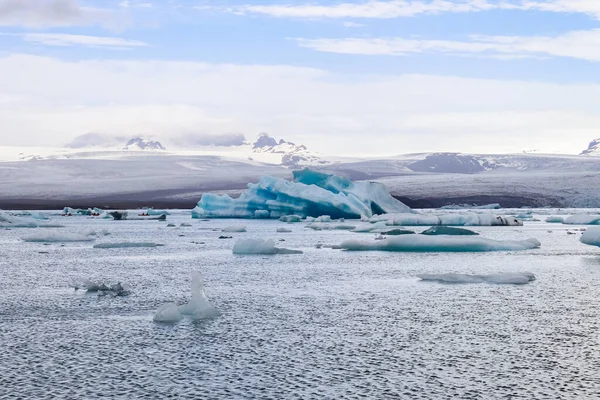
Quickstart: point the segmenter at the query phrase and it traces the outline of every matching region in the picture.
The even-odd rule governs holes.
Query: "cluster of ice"
[[[284,254],[302,254],[302,251],[282,248],[276,248],[274,240],[250,239],[240,239],[235,242],[233,249],[233,254],[239,254],[237,255],[246,254],[252,255],[261,254],[265,255]]]
[[[594,228],[588,228],[582,235],[580,239],[580,242],[588,245],[600,247],[600,228],[596,227],[592,227]]]
[[[410,214],[391,214],[379,215],[371,217],[369,221],[373,223],[382,222],[389,226],[424,226],[431,225],[454,226],[522,226],[524,223],[513,217],[497,216],[493,214],[485,213],[487,214],[465,213],[466,214],[452,213],[454,214],[436,215]]]
[[[315,222],[307,225],[306,224],[306,228],[317,230],[355,230],[356,226],[355,225],[343,224],[327,223]]]
[[[479,234],[475,232],[467,229],[460,228],[456,228],[445,226],[434,226],[422,232],[423,235],[443,235],[466,236],[474,236]]]
[[[100,243],[93,246],[95,248],[103,249],[122,248],[151,248],[163,246],[165,245],[152,242],[115,242],[113,243]]]
[[[261,177],[258,183],[248,185],[248,190],[238,198],[234,199],[227,195],[204,194],[192,214],[194,218],[211,217],[253,218],[259,215],[263,218],[279,218],[283,216],[294,215],[304,217],[318,217],[326,215],[336,218],[359,218],[364,215],[369,216],[386,213],[412,213],[409,207],[392,197],[383,184],[371,182],[354,182],[349,179],[305,169],[293,173],[294,181],[267,176]]]
[[[518,251],[539,248],[541,245],[539,241],[535,239],[529,239],[521,241],[498,241],[486,238],[476,237],[436,236],[414,235],[404,235],[389,238],[375,242],[368,242],[356,240],[348,240],[343,242],[340,246],[342,249],[352,251],[382,251],[405,252],[480,252],[503,251]]]
[[[212,318],[218,316],[219,312],[211,304],[206,295],[202,275],[198,272],[192,272],[192,278],[191,287],[192,297],[190,301],[184,305],[178,306],[174,303],[168,303],[161,306],[154,315],[153,320],[157,322],[165,322],[170,323],[180,321],[184,314],[194,320],[198,320]]]
[[[433,281],[445,283],[483,283],[483,282],[499,284],[528,284],[536,279],[534,274],[527,272],[522,273],[499,273],[487,275],[477,275],[452,273],[440,274],[421,274],[417,275],[421,280],[428,281]]]
[[[564,224],[573,225],[600,225],[600,215],[588,215],[584,214],[582,215],[574,215],[567,218],[563,221]]]
[[[56,228],[63,227],[62,225],[45,222],[40,222],[36,219],[31,216],[29,217],[17,217],[2,211],[0,211],[0,228],[36,228],[40,227],[51,228]]]
[[[223,228],[222,231],[222,232],[231,233],[237,233],[246,232],[247,228],[247,227],[242,225],[240,226],[228,226]]]
[[[85,287],[87,292],[97,292],[99,296],[109,295],[116,296],[126,296],[130,294],[130,290],[127,285],[123,285],[119,282],[113,285],[109,285],[105,283],[101,283],[95,282],[89,279],[85,279],[83,282],[83,286]]]
[[[41,230],[31,235],[22,238],[23,241],[28,242],[53,243],[51,242],[87,242],[94,241],[96,233],[91,231],[82,233],[81,234],[75,233],[60,232],[49,230]]]

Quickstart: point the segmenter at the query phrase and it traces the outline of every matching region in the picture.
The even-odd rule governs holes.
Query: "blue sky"
[[[600,102],[600,0],[532,0],[312,1],[102,0],[0,0],[0,121],[8,133],[0,145],[59,144],[84,133],[97,132],[114,135],[144,135],[167,140],[183,136],[243,134],[250,138],[262,131],[300,142],[323,153],[363,155],[404,153],[418,151],[515,152],[530,150],[577,154],[596,136],[600,119],[595,115]]]

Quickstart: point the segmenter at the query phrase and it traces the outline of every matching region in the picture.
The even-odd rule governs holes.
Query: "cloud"
[[[468,41],[430,40],[398,38],[381,38],[297,39],[300,46],[323,52],[362,55],[379,55],[402,56],[421,53],[435,54],[468,55],[486,56],[501,59],[556,57],[565,57],[593,61],[600,61],[600,29],[583,31],[573,31],[557,36],[471,36]]]
[[[357,28],[364,27],[367,25],[349,21],[343,23],[343,26],[349,28]]]
[[[166,142],[186,136],[226,136],[233,132],[272,132],[324,154],[395,154],[419,151],[458,151],[491,152],[519,151],[524,148],[576,153],[598,134],[600,99],[600,84],[558,84],[421,75],[348,76],[318,69],[275,65],[242,65],[157,61],[69,61],[30,55],[0,56],[0,86],[7,101],[0,107],[1,145],[60,145],[83,132],[107,132],[115,136],[129,136],[140,132]]]
[[[271,5],[247,5],[229,8],[229,12],[262,14],[277,17],[314,18],[387,18],[410,17],[422,14],[453,13],[479,12],[499,8],[514,8],[512,4],[492,2],[485,0],[476,0],[454,1],[447,0],[415,1],[396,0],[390,1],[379,1],[375,0],[359,3],[342,3],[331,5],[308,4],[298,5],[275,4]]]
[[[246,140],[244,134],[240,133],[227,133],[218,135],[210,134],[192,134],[183,136],[174,140],[175,143],[187,147],[216,146],[222,146],[226,147],[233,146],[239,146],[244,144]]]
[[[0,35],[9,36],[21,36],[25,41],[50,46],[74,46],[101,47],[119,49],[149,46],[145,42],[112,37],[103,37],[82,35],[66,34],[38,33],[12,34],[13,33],[0,33]]]
[[[152,8],[154,4],[150,3],[145,3],[137,1],[134,1],[126,0],[119,3],[120,8],[121,7],[126,8]]]
[[[533,11],[564,13],[583,13],[600,20],[600,2],[596,0],[550,0],[542,1],[520,0],[394,0],[388,1],[373,0],[360,2],[348,2],[333,4],[322,4],[308,3],[296,5],[286,4],[272,4],[262,5],[250,4],[234,7],[220,8],[221,10],[237,14],[258,14],[284,18],[375,18],[379,19],[408,17],[412,17],[423,14],[459,13],[482,12],[496,10],[510,10]],[[208,7],[204,6],[197,9],[220,9],[217,7]]]
[[[77,26],[100,25],[110,27],[115,26],[117,17],[114,13],[109,10],[89,7],[81,6],[77,0],[0,0],[0,26],[15,26],[32,28],[55,27]]]

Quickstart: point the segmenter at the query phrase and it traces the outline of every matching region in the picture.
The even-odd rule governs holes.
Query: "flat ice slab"
[[[271,255],[278,254],[302,254],[303,252],[299,250],[295,250],[276,247],[274,240],[252,239],[240,239],[235,242],[233,249],[233,254],[246,254],[250,255],[255,254]]]
[[[348,240],[343,242],[340,246],[342,249],[352,251],[381,251],[404,252],[480,252],[503,251],[518,251],[539,248],[541,245],[539,241],[535,239],[530,239],[519,241],[500,241],[479,237],[443,236],[406,235],[389,238],[375,242],[368,242],[356,240]]]
[[[477,275],[452,273],[440,274],[420,274],[416,276],[425,281],[434,281],[444,283],[453,283],[457,284],[472,283],[480,283],[511,284],[528,284],[536,279],[534,274],[527,272],[523,273],[499,273],[487,275]]]

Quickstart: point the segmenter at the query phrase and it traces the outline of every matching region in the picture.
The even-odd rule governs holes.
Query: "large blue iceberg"
[[[326,214],[334,218],[353,218],[370,217],[377,214],[394,213],[414,213],[409,207],[392,197],[383,184],[372,182],[354,182],[346,178],[305,169],[293,172],[293,181],[267,176],[260,178],[259,183],[248,183],[248,190],[238,198],[234,199],[227,195],[204,194],[192,213],[193,218],[213,218],[217,217],[238,218],[278,218],[288,215],[295,215],[303,217],[318,217]]]

